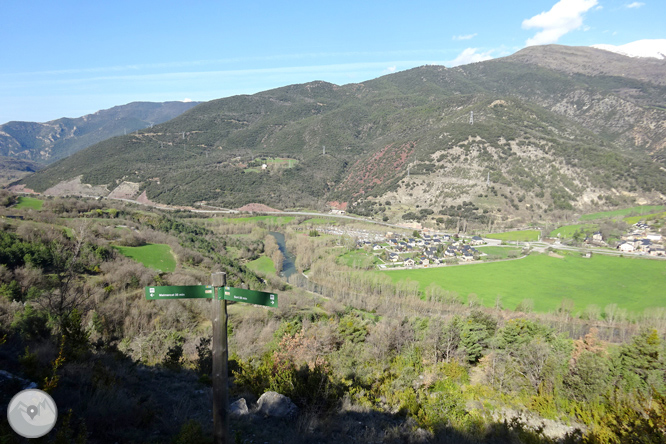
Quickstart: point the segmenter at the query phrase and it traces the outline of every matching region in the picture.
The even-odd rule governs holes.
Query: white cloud
[[[633,2],[625,6],[628,8],[639,8],[645,5],[645,3],[641,2]]]
[[[189,98],[186,98],[182,100],[182,102],[187,103],[192,102],[193,100]]]
[[[666,39],[644,39],[618,46],[605,44],[592,45],[593,47],[632,57],[648,57],[662,59],[666,59]]]
[[[386,69],[386,72],[390,73],[394,73],[396,70],[396,66],[391,66]]]
[[[455,36],[454,35],[452,39],[457,41],[464,40],[469,40],[477,36],[479,34],[475,33],[472,33],[474,34],[461,35]]]
[[[491,55],[492,51],[482,52],[477,52],[479,48],[467,48],[453,60],[443,63],[446,65],[452,66],[456,66],[479,62],[491,59],[494,57]]]
[[[541,28],[543,30],[538,32],[526,42],[526,46],[555,43],[564,35],[583,26],[583,14],[592,8],[597,5],[597,0],[559,0],[549,11],[541,13],[533,17],[524,20],[522,24],[523,29]]]

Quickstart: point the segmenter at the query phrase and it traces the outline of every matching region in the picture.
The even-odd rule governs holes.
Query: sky
[[[666,39],[666,0],[519,0],[433,1],[293,0],[286,2],[266,1],[169,1],[115,0],[111,2],[55,0],[1,0],[0,5],[0,45],[0,124],[14,120],[43,122],[63,117],[76,117],[135,101],[205,101],[240,94],[250,94],[286,85],[321,80],[340,85],[365,81],[387,74],[427,64],[455,66],[509,55],[527,46],[554,43],[575,46],[590,46],[596,44],[622,45],[644,39]]]

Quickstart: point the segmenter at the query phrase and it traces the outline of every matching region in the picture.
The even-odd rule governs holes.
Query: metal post
[[[214,433],[214,444],[231,444],[228,433],[229,428],[228,375],[227,314],[227,305],[226,300],[219,300],[217,294],[223,294],[226,283],[226,273],[222,272],[211,273],[212,284],[214,292],[212,316],[213,330],[212,350],[213,368],[213,411]]]

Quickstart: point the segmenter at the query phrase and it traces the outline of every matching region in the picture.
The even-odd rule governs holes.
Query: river
[[[280,274],[282,276],[286,279],[295,274],[298,273],[296,269],[295,264],[296,257],[291,253],[287,250],[286,245],[285,238],[284,234],[277,232],[272,232],[272,231],[268,233],[275,238],[278,245],[280,251],[284,257],[283,262],[282,270]]]
[[[295,266],[295,262],[296,256],[287,250],[285,240],[284,234],[277,232],[269,232],[275,239],[284,258],[282,270],[280,274],[288,283],[304,289],[311,292],[316,293],[325,297],[331,297],[330,291],[328,291],[323,287],[311,281],[303,274],[298,272]]]

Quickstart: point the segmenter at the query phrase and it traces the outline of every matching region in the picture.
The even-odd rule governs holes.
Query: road
[[[529,246],[536,250],[546,251],[549,247],[558,250],[571,251],[584,253],[588,252],[598,254],[613,256],[634,257],[639,258],[659,260],[666,260],[666,257],[651,256],[647,254],[637,253],[627,253],[608,248],[590,247],[579,247],[569,246],[558,243],[550,244],[543,242],[520,242],[513,241],[509,242],[506,242],[505,245],[513,245],[526,247]]]

